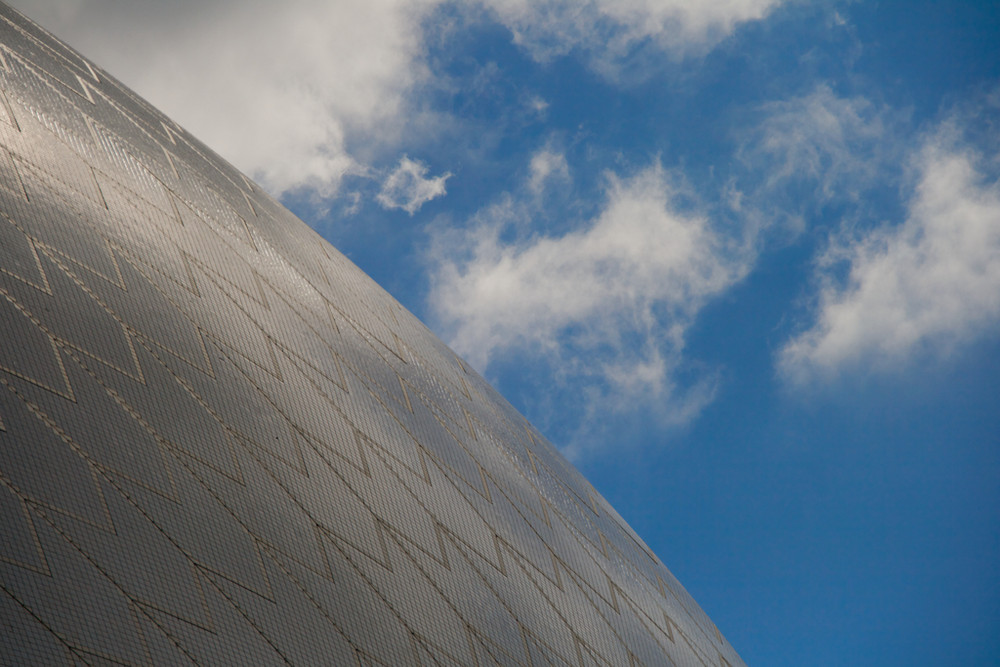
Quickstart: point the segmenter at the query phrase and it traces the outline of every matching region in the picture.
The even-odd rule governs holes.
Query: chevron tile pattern
[[[416,319],[344,257],[236,170],[119,83],[15,11],[0,10],[0,620],[0,663],[15,665],[329,664],[334,665],[670,665],[698,667],[744,664],[684,589],[608,504],[546,440]]]

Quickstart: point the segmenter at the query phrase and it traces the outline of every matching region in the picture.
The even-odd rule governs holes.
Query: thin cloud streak
[[[769,241],[776,244],[796,242],[815,221],[822,221],[829,210],[837,210],[843,224],[880,215],[874,209],[885,200],[878,193],[888,187],[896,188],[902,176],[902,162],[905,149],[902,114],[861,96],[840,97],[824,82],[806,94],[769,102],[758,107],[752,115],[758,117],[752,126],[736,132],[738,147],[734,159],[735,174],[730,182],[728,196],[731,207],[742,216],[744,224],[755,224],[769,230]]]
[[[821,202],[837,197],[858,200],[861,190],[880,180],[878,175],[889,156],[884,154],[893,147],[889,140],[890,121],[888,112],[863,97],[844,98],[836,96],[827,84],[820,84],[809,95],[768,103],[761,108],[766,117],[756,130],[753,142],[743,148],[742,157],[767,176],[764,185],[769,190],[787,186],[789,182],[811,181],[817,185],[813,200]]]
[[[514,34],[514,40],[539,60],[548,60],[579,48],[590,52],[596,65],[606,73],[613,73],[619,61],[626,58],[637,45],[650,41],[676,58],[702,55],[732,33],[739,24],[763,18],[785,0],[712,0],[694,3],[678,0],[482,0]]]

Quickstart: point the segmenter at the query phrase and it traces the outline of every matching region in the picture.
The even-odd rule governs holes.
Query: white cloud
[[[972,148],[956,143],[954,126],[949,122],[914,159],[919,179],[904,222],[896,227],[881,227],[857,240],[835,244],[820,263],[825,284],[820,295],[816,320],[811,328],[789,342],[779,354],[779,366],[786,377],[797,382],[833,377],[846,368],[866,367],[881,370],[900,365],[916,355],[942,355],[1000,324],[1000,181],[986,178],[978,168],[987,162]],[[832,275],[837,263],[847,263],[847,281],[837,282]]]
[[[532,156],[529,167],[530,173],[528,185],[532,192],[539,194],[543,191],[547,183],[553,180],[568,182],[569,178],[569,167],[564,155],[549,148],[542,148]]]
[[[721,236],[704,213],[681,211],[678,203],[683,194],[675,179],[657,163],[627,179],[609,174],[605,205],[597,217],[575,231],[557,237],[539,236],[506,239],[523,216],[532,214],[509,197],[485,211],[465,236],[437,258],[439,265],[428,302],[455,350],[482,371],[509,353],[524,359],[536,358],[551,363],[580,401],[589,395],[615,410],[654,406],[663,422],[684,422],[697,413],[713,394],[710,378],[679,384],[676,371],[684,364],[683,353],[686,332],[704,303],[746,275],[751,259],[744,245]]]
[[[344,175],[368,171],[347,149],[348,136],[368,136],[371,142],[390,140],[400,128],[407,95],[426,75],[422,61],[421,20],[438,2],[413,0],[288,0],[279,6],[259,0],[183,0],[179,2],[95,0],[21,0],[28,14],[95,60],[276,195],[305,186],[324,196],[335,194]]]
[[[517,0],[361,0],[287,0],[279,6],[264,0],[130,0],[12,0],[32,17],[96,61],[277,196],[303,187],[322,197],[336,196],[345,175],[373,176],[368,160],[373,146],[390,149],[401,142],[420,105],[416,99],[432,75],[426,68],[423,25],[436,9],[451,5],[479,12],[488,7],[532,53],[566,52],[577,46],[617,58],[636,41],[649,39],[677,53],[709,47],[740,22],[760,17],[782,0],[716,0],[700,3],[642,0],[547,0],[540,2]],[[530,101],[536,113],[544,112],[545,102],[535,98]]]
[[[533,112],[539,116],[543,116],[547,111],[550,105],[548,101],[537,95],[531,97],[528,101],[528,106]]]
[[[684,0],[482,0],[514,34],[515,40],[537,58],[546,59],[580,48],[591,51],[606,65],[626,56],[638,44],[649,40],[676,56],[696,55],[704,53],[732,32],[738,24],[762,18],[785,0],[706,0],[699,2]]]
[[[403,156],[398,165],[384,181],[380,192],[377,196],[377,201],[386,209],[402,209],[412,215],[426,202],[446,194],[445,181],[452,175],[448,173],[436,177],[424,178],[428,171],[427,165]]]

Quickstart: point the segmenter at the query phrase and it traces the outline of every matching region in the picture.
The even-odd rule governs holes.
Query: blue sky
[[[115,3],[110,0],[19,0],[21,9],[127,83],[265,186],[432,327],[572,459],[676,574],[750,665],[980,665],[1000,663],[1000,11],[989,2],[730,0],[466,0],[293,0],[277,10],[268,3],[225,0]]]

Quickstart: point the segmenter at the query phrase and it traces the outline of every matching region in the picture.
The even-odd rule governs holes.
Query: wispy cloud
[[[880,370],[896,367],[920,355],[940,356],[990,330],[995,330],[1000,322],[1000,181],[995,177],[998,155],[986,155],[961,139],[961,119],[953,117],[911,158],[917,184],[908,203],[906,219],[900,225],[879,227],[859,236],[837,239],[818,263],[822,285],[814,324],[783,347],[777,360],[782,373],[795,383],[832,378],[846,369],[866,368]],[[846,268],[846,280],[837,280],[837,274]]]
[[[428,167],[422,163],[403,156],[398,165],[385,179],[380,192],[377,196],[377,200],[385,209],[402,209],[413,215],[424,203],[446,194],[445,182],[452,175],[448,173],[426,179]]]
[[[582,419],[597,404],[605,411],[650,408],[663,423],[686,422],[712,398],[713,380],[707,373],[692,381],[679,382],[678,371],[686,363],[683,354],[686,332],[705,303],[746,275],[751,259],[745,245],[720,233],[702,209],[681,203],[689,197],[677,178],[657,162],[629,177],[608,174],[604,203],[598,215],[559,237],[518,234],[531,211],[509,197],[482,212],[469,229],[437,256],[438,266],[429,303],[455,350],[484,372],[509,356],[534,360],[556,369],[557,385],[576,396]]]
[[[533,154],[529,165],[530,175],[528,185],[531,191],[536,194],[540,194],[550,182],[557,181],[568,182],[570,177],[568,164],[563,153],[547,147],[540,150]]]
[[[746,199],[745,203],[773,219],[785,219],[801,230],[802,218],[817,215],[826,205],[835,204],[856,207],[865,203],[866,194],[900,178],[900,157],[904,151],[904,144],[899,137],[899,114],[862,96],[840,97],[826,84],[820,84],[809,93],[761,105],[756,111],[759,121],[741,137],[737,163],[746,170],[738,180],[739,194]]]
[[[764,17],[785,0],[706,0],[702,2],[689,2],[685,0],[542,0],[530,2],[523,0],[482,0],[512,31],[516,41],[539,59],[548,59],[579,48],[588,51],[601,63],[613,66],[614,61],[626,57],[638,45],[649,42],[677,57],[703,54],[732,32],[738,24]]]

